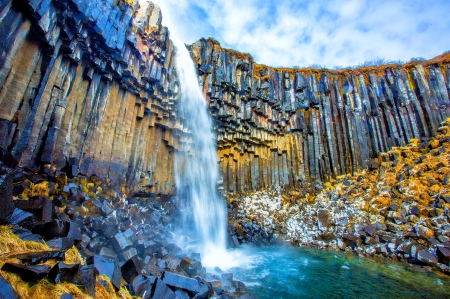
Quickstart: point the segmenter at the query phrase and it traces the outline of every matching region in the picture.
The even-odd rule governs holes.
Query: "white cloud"
[[[203,37],[212,37],[218,40],[222,46],[249,53],[253,56],[256,62],[274,66],[283,66],[319,64],[331,67],[337,65],[348,66],[379,58],[405,61],[418,56],[430,58],[450,49],[450,20],[447,15],[450,10],[450,1],[442,0],[437,1],[401,0],[394,1],[384,0],[371,1],[367,0],[337,0],[325,1],[287,0],[283,1],[251,0],[243,1],[231,0],[154,0],[162,8],[163,24],[169,27],[172,35],[177,34],[185,43],[192,43]]]

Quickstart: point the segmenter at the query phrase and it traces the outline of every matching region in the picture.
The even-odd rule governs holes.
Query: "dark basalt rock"
[[[122,273],[118,263],[117,259],[113,258],[109,258],[97,255],[95,255],[94,258],[94,265],[98,271],[100,275],[106,275],[111,281],[114,286],[119,289],[122,277]]]
[[[71,265],[60,262],[53,267],[49,275],[49,278],[52,282],[57,283],[66,282],[70,282],[74,280],[74,278],[79,270],[80,265],[78,264]]]
[[[19,297],[10,284],[0,275],[0,298],[5,299],[18,299]]]
[[[180,264],[181,269],[186,272],[189,276],[194,276],[198,274],[202,267],[201,263],[192,259],[188,257],[184,257],[181,261]]]
[[[139,274],[137,265],[136,264],[134,259],[131,259],[127,261],[121,266],[122,275],[126,282],[130,284],[132,283],[132,282],[138,274]]]
[[[33,214],[27,212],[17,208],[15,208],[13,212],[5,221],[6,222],[10,224],[19,225],[27,227],[32,227],[36,223],[36,219],[35,219]]]
[[[417,260],[428,265],[436,265],[437,262],[438,264],[438,258],[428,251],[424,250],[419,250],[417,254]]]
[[[38,199],[20,200],[15,200],[14,203],[15,207],[25,211],[33,214],[35,218],[38,222],[47,222],[51,221],[52,217],[52,202],[47,198],[41,195]]]
[[[64,237],[62,238],[58,238],[47,241],[46,244],[51,248],[55,250],[65,251],[69,250],[72,246],[74,246],[74,238]]]
[[[439,259],[439,263],[440,262],[447,265],[450,263],[450,249],[443,246],[437,246],[436,249],[436,253]]]
[[[14,234],[18,236],[21,239],[25,241],[32,241],[42,243],[44,243],[44,241],[40,235],[36,234],[34,234],[29,230],[19,226],[14,226],[12,230]]]
[[[137,275],[131,284],[134,295],[139,296],[140,296],[144,299],[150,299],[151,297],[152,290],[153,286],[154,285],[157,278],[153,276],[149,275],[151,276]]]
[[[7,173],[4,174],[0,172],[0,223],[4,223],[7,218],[10,217],[14,210],[13,199],[12,201],[13,187],[13,180],[11,174]]]
[[[190,278],[169,272],[165,271],[162,278],[165,284],[170,286],[173,287],[183,289],[194,293],[198,293],[200,290],[200,286],[199,282],[195,279]]]
[[[49,260],[63,261],[61,260],[63,260],[65,256],[65,252],[63,251],[42,251],[38,252],[33,252],[29,253],[17,254],[9,256],[11,258],[15,258],[20,260],[23,264],[30,265],[35,265],[40,263],[44,263]]]
[[[56,219],[55,219],[50,222],[49,222],[39,225],[34,226],[31,230],[34,233],[40,234],[46,240],[50,240],[56,238],[66,237],[68,233],[70,228],[70,224],[67,222],[63,222]]]
[[[156,282],[156,286],[154,291],[153,298],[168,299],[176,299],[176,295],[175,294],[161,279],[157,279]]]
[[[48,275],[51,269],[50,265],[30,265],[30,266],[18,264],[10,263],[5,263],[2,268],[2,272],[3,271],[14,273],[20,276],[22,280],[32,283],[36,283]]]

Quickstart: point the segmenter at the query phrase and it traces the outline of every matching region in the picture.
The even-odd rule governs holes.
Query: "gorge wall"
[[[196,63],[206,99],[209,103],[216,122],[219,163],[226,190],[242,192],[280,186],[286,189],[309,187],[319,188],[324,181],[368,167],[377,167],[376,162],[373,158],[393,147],[407,144],[411,138],[425,139],[433,135],[441,122],[450,115],[449,91],[450,87],[450,53],[428,61],[347,70],[273,68],[255,63],[250,55],[222,48],[216,41],[203,39],[190,46],[192,57]]]
[[[0,33],[2,37],[0,63],[0,146],[13,154],[20,162],[20,166],[35,170],[63,171],[71,175],[96,175],[116,188],[127,187],[133,192],[149,194],[175,194],[174,161],[176,155],[181,168],[185,155],[192,153],[190,133],[183,125],[183,117],[177,111],[179,85],[174,66],[174,48],[167,28],[161,26],[161,10],[150,2],[138,4],[128,0],[59,1],[43,0],[0,0]],[[215,120],[220,170],[222,174],[224,190],[232,192],[242,192],[280,186],[286,190],[309,187],[319,187],[329,179],[367,167],[375,167],[372,158],[394,146],[406,144],[411,138],[429,138],[449,114],[450,69],[449,54],[424,62],[341,71],[273,68],[255,63],[250,55],[224,49],[216,41],[203,39],[188,47],[198,68],[199,79]]]
[[[15,1],[0,1],[0,36],[2,36],[0,64],[0,147],[8,150],[19,160],[21,166],[37,170],[45,168],[64,171],[70,174],[96,175],[111,182],[112,187],[120,187],[125,183],[136,191],[170,194],[174,192],[173,163],[175,152],[181,150],[180,143],[185,138],[176,111],[178,84],[174,68],[174,48],[167,28],[161,26],[161,13],[159,8],[151,3],[135,4],[131,1],[100,0],[96,1],[67,0],[63,1],[39,0]]]

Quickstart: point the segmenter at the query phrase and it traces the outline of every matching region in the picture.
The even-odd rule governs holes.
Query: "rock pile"
[[[364,256],[382,256],[402,261],[438,267],[445,273],[450,273],[449,263],[450,259],[450,223],[449,218],[450,204],[449,169],[450,157],[450,119],[440,127],[436,138],[422,140],[412,139],[409,145],[395,148],[384,154],[366,170],[354,176],[342,177],[331,184],[327,183],[325,189],[315,196],[302,194],[261,191],[238,199],[230,198],[229,210],[230,214],[231,230],[241,242],[257,242],[265,244],[273,240],[282,239],[296,244],[309,245],[336,250],[354,251]]]
[[[128,197],[119,191],[115,191],[106,183],[100,181],[96,176],[86,177],[68,177],[66,173],[45,167],[38,173],[18,167],[13,157],[2,151],[0,167],[2,177],[1,186],[2,190],[0,203],[4,208],[1,216],[2,223],[12,226],[13,232],[23,240],[43,243],[49,249],[36,252],[28,252],[18,255],[7,252],[2,252],[5,256],[2,265],[2,273],[14,273],[24,282],[35,284],[46,278],[54,284],[64,283],[75,284],[88,296],[95,296],[97,282],[107,277],[113,287],[111,297],[125,285],[131,294],[147,298],[251,298],[242,282],[233,280],[229,273],[218,276],[207,273],[202,266],[199,254],[186,255],[174,242],[171,231],[175,220],[179,218],[178,209],[167,196],[155,196],[146,198]],[[76,263],[66,263],[65,254],[76,247],[83,259]]]

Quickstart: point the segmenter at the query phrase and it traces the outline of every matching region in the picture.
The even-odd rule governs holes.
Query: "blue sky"
[[[432,58],[450,49],[450,0],[429,0],[425,1],[407,0],[309,0],[285,1],[263,0],[152,0],[162,8],[163,24],[169,28],[171,35],[176,36],[186,43],[192,43],[203,37],[211,37],[219,41],[222,46],[251,54],[256,62],[274,66],[308,66],[314,64],[323,65],[330,68],[334,66],[350,66],[360,64],[367,60],[383,59],[408,61],[413,57]]]

